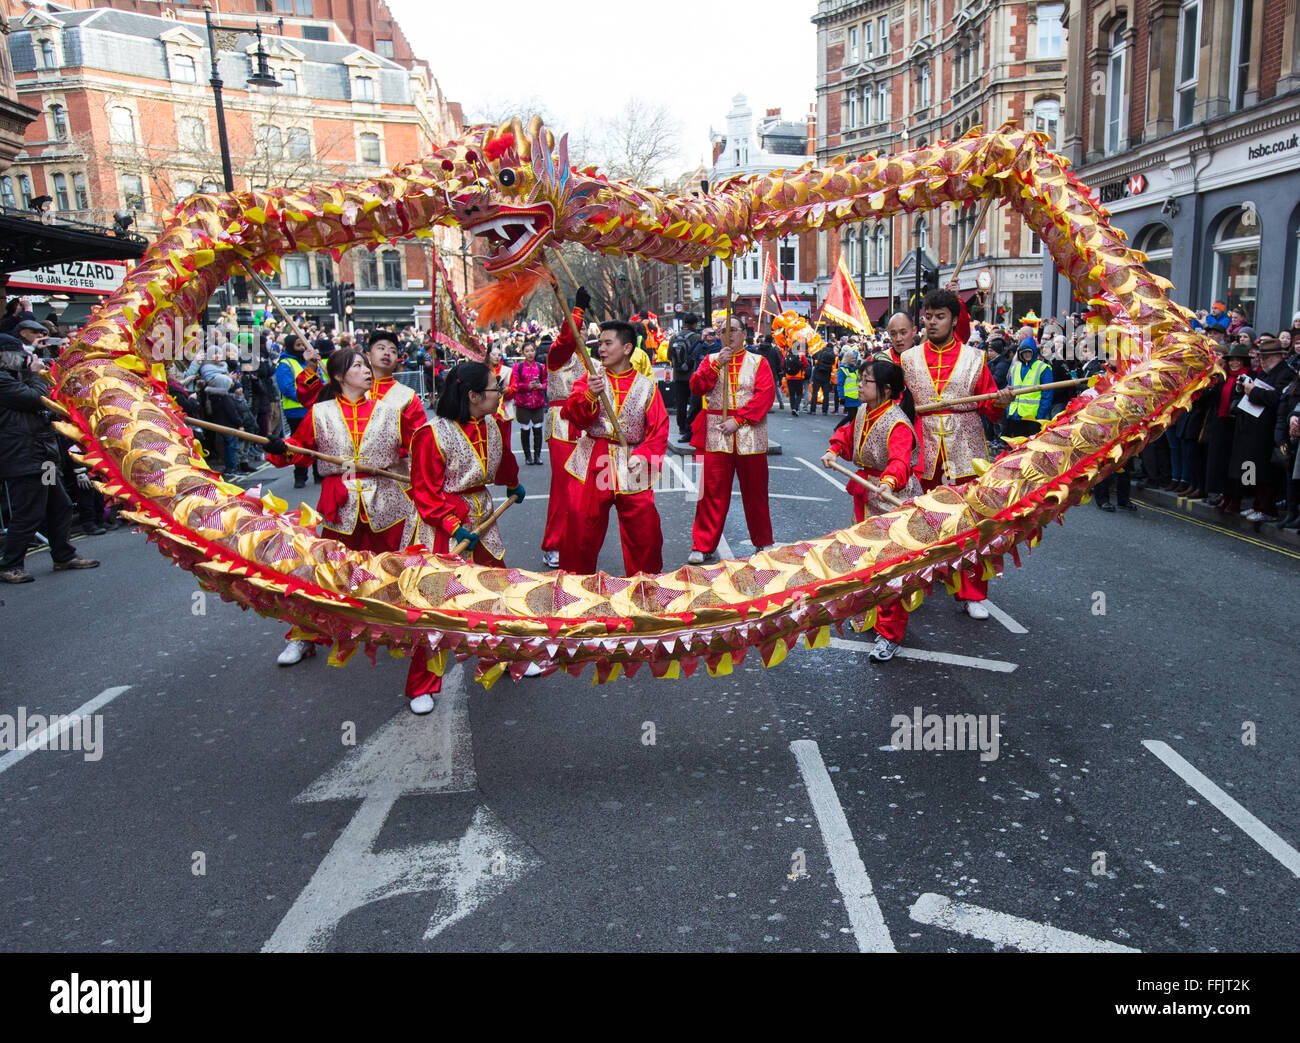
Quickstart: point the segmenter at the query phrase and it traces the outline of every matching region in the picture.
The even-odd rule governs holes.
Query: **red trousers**
[[[874,629],[878,635],[896,643],[902,642],[907,630],[909,613],[899,599],[888,604],[879,606]],[[853,500],[855,521],[860,523],[866,519],[865,505],[866,501],[855,496]]]
[[[560,551],[563,545],[568,521],[568,510],[572,494],[570,490],[575,481],[565,468],[576,445],[572,443],[551,437],[548,441],[551,472],[546,521],[541,547],[545,551]]]
[[[326,528],[322,530],[324,535],[331,537],[353,550],[374,553],[395,552],[402,549],[400,545],[403,526],[399,523],[380,533],[376,533],[359,519],[354,531],[348,534],[338,533]],[[404,693],[409,700],[423,694],[436,694],[441,688],[441,677],[427,670],[426,665],[428,658],[427,647],[421,646],[415,653],[409,666]],[[331,642],[325,637],[313,637],[313,642],[318,645],[328,646]],[[292,628],[286,637],[291,639],[294,632]]]
[[[979,572],[961,571],[959,575],[959,588],[955,596],[959,601],[982,601],[987,599],[988,581],[982,579]],[[942,478],[937,476],[940,467],[936,466],[936,478],[928,479],[918,476],[922,489],[927,492],[935,488],[946,484]]]
[[[766,454],[748,454],[705,452],[701,498],[697,504],[692,537],[692,549],[709,553],[715,551],[720,540],[730,504],[733,474],[738,475],[743,508],[751,540],[756,548],[773,544],[768,495],[768,466]]]
[[[655,574],[662,572],[662,529],[652,490],[628,494],[615,494],[611,489],[588,488],[588,484],[574,480],[571,484],[570,519],[565,538],[560,548],[560,569],[574,573],[589,574],[597,571],[598,556],[606,535],[611,507],[617,511],[624,563],[624,574],[630,576],[640,572]]]

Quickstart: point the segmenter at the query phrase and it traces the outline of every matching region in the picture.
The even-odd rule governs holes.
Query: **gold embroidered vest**
[[[885,411],[864,434],[865,422],[868,410],[861,406],[855,417],[853,429],[854,463],[857,467],[882,473],[890,463],[889,438],[897,424],[901,423],[911,429],[912,425],[901,408],[895,403]],[[903,487],[893,494],[900,500],[906,500],[921,494],[922,488],[913,472]],[[868,517],[889,512],[895,508],[879,502],[873,497],[867,497],[865,510]],[[917,449],[914,435],[910,464],[915,468],[917,461]],[[855,492],[866,492],[854,482],[849,487]]]
[[[498,425],[489,417],[485,419],[486,441],[486,468],[461,426],[455,421],[435,416],[430,425],[440,453],[444,461],[444,493],[457,496],[468,506],[468,513],[463,524],[472,531],[495,509],[490,487],[498,471],[503,453],[503,447]],[[494,524],[480,538],[479,544],[500,561],[504,559],[504,546],[498,525]],[[420,519],[413,534],[413,541],[433,548],[435,529]]]
[[[963,412],[922,414],[921,419],[921,460],[918,475],[927,480],[935,477],[936,466],[941,450],[948,464],[945,475],[940,476],[946,482],[954,482],[975,475],[973,460],[987,458],[988,451],[982,421],[975,405],[958,407]],[[906,386],[912,393],[916,407],[973,395],[985,361],[981,353],[964,345],[957,348],[959,354],[942,394],[937,394],[926,361],[923,343],[903,352],[901,362]]]
[[[652,379],[636,373],[626,395],[618,409],[618,422],[629,449],[623,448],[615,439],[603,402],[599,403],[599,413],[594,424],[579,434],[575,448],[566,465],[569,474],[581,481],[585,482],[596,439],[608,439],[613,459],[613,490],[617,495],[641,492],[648,488],[651,477],[647,469],[644,481],[638,485],[632,481],[628,466],[629,450],[643,442],[647,432],[647,410],[658,387]]]
[[[719,376],[713,387],[705,396],[705,407],[711,411],[706,416],[706,452],[734,452],[740,455],[765,455],[768,448],[767,422],[765,415],[756,425],[742,425],[734,436],[724,436],[721,430],[723,419],[720,412],[723,406],[723,390],[730,377],[719,368]],[[738,376],[734,402],[728,392],[728,415],[753,400],[759,367],[763,362],[762,357],[752,352],[745,352]],[[708,356],[718,368],[718,353]]]
[[[314,426],[317,447],[323,452],[377,468],[394,470],[399,462],[400,438],[400,410],[385,399],[376,404],[358,446],[354,445],[337,398],[317,403],[313,410]],[[321,475],[341,475],[350,496],[341,508],[338,521],[324,523],[324,528],[350,534],[355,530],[359,515],[359,505],[364,504],[371,531],[381,532],[398,523],[405,523],[414,512],[414,507],[404,487],[395,480],[364,473],[322,459],[317,465]]]
[[[544,437],[572,443],[576,440],[577,435],[573,432],[570,423],[560,415],[561,407],[572,391],[574,385],[585,369],[580,356],[575,352],[560,370],[553,371],[547,367],[547,394],[550,404],[547,409],[544,427]]]

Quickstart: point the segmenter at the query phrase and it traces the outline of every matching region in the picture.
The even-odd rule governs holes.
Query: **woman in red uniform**
[[[913,470],[916,456],[915,414],[910,391],[905,390],[902,367],[883,359],[875,359],[862,366],[859,381],[859,408],[853,423],[838,427],[831,436],[829,449],[821,460],[828,469],[836,458],[842,458],[857,466],[859,475],[891,491],[899,499],[906,500],[922,492]],[[876,625],[877,638],[869,657],[874,661],[885,662],[894,656],[906,632],[908,612],[899,599],[878,607]],[[853,498],[855,522],[863,522],[867,516],[886,513],[894,508],[875,499],[865,488],[855,482],[848,485]]]
[[[390,470],[410,447],[416,430],[395,402],[370,396],[373,376],[365,354],[353,349],[340,349],[331,354],[327,367],[328,384],[300,422],[289,443],[279,438],[269,440],[266,453],[273,466],[307,466],[314,458],[292,453],[295,446],[312,449],[374,468]],[[322,517],[322,533],[355,550],[377,553],[401,550],[403,530],[413,510],[410,497],[400,483],[336,463],[317,461],[323,479],[317,510]],[[316,653],[316,644],[328,644],[329,640],[294,629],[289,632],[287,646],[278,658],[279,665],[290,666]]]

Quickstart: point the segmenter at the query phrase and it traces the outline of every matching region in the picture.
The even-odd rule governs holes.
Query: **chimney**
[[[766,111],[766,118],[778,118],[781,116],[782,110],[779,106],[775,108],[768,108]]]
[[[725,139],[721,139],[713,143],[712,158],[712,165],[716,166],[719,158],[724,150],[726,143]]]

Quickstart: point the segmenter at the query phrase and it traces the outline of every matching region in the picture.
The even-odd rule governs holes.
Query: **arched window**
[[[372,78],[368,76],[356,76],[353,81],[353,100],[358,101],[374,101],[374,83]]]
[[[172,65],[173,79],[178,82],[197,83],[197,73],[195,61],[193,57],[182,55],[173,56]]]
[[[1213,299],[1223,301],[1229,309],[1242,308],[1249,319],[1254,318],[1257,301],[1260,241],[1260,224],[1257,212],[1253,206],[1248,204],[1233,212],[1222,222],[1214,246]]]
[[[400,252],[393,250],[387,250],[382,253],[383,282],[386,289],[391,290],[402,290],[402,269]]]
[[[137,211],[144,211],[144,195],[142,177],[132,174],[123,174],[122,179],[122,185],[124,208],[128,210]]]
[[[1120,151],[1126,146],[1126,124],[1128,109],[1128,100],[1125,86],[1127,66],[1127,21],[1120,21],[1110,32],[1110,52],[1107,64],[1107,77],[1105,133],[1105,152],[1111,155]]]
[[[1037,102],[1033,105],[1035,131],[1045,134],[1048,138],[1049,144],[1052,149],[1056,149],[1061,106],[1059,100],[1053,99],[1045,99]]]
[[[1141,232],[1135,239],[1136,248],[1147,255],[1149,261],[1145,266],[1150,273],[1172,280],[1173,233],[1165,224],[1156,224]]]
[[[858,271],[859,258],[858,247],[858,229],[854,225],[846,229],[842,246],[847,266],[851,275],[856,275]]]
[[[258,151],[268,159],[273,161],[281,159],[283,149],[283,141],[281,131],[276,127],[268,125],[260,125],[257,131],[257,141]]]
[[[194,152],[201,152],[206,148],[205,141],[204,124],[201,118],[186,116],[179,119],[178,126],[178,142],[181,148]]]
[[[79,173],[73,173],[72,178],[73,190],[76,209],[80,211],[90,210],[86,179],[84,175]]]
[[[374,133],[362,133],[359,137],[359,156],[362,163],[381,164],[379,136]]]
[[[293,95],[297,95],[299,92],[298,78],[295,70],[289,69],[283,69],[279,71],[279,78],[282,86],[281,89],[282,93]]]
[[[115,143],[130,144],[136,141],[133,114],[130,109],[122,106],[115,106],[110,111],[110,140]]]
[[[68,136],[68,127],[66,111],[63,105],[55,104],[50,107],[50,112],[54,138],[58,140],[66,140]]]
[[[68,192],[67,177],[62,173],[55,173],[51,179],[54,191],[56,207],[57,211],[66,211],[70,209]]]
[[[890,262],[887,257],[886,244],[886,234],[884,228],[878,228],[875,234],[875,252],[876,256],[875,271],[879,274],[886,274],[888,269],[887,267]]]
[[[920,85],[920,107],[924,109],[931,107],[931,70],[928,62],[921,68]]]
[[[918,218],[916,224],[916,232],[917,242],[919,247],[923,253],[928,251],[929,247],[928,234],[928,225],[924,218]]]

